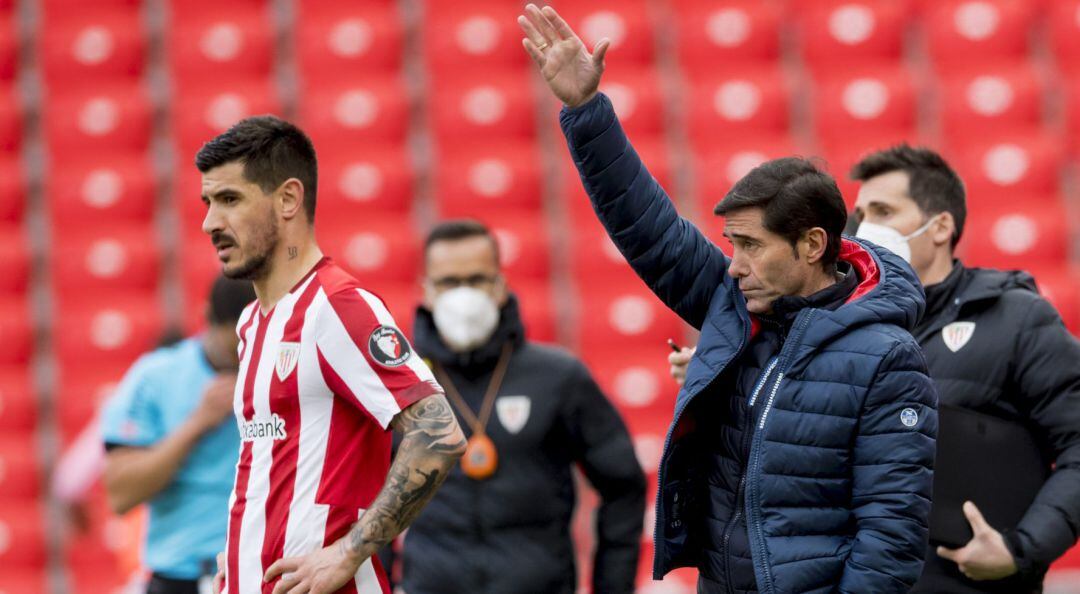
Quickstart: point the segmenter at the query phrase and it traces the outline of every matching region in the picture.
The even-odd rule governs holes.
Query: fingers
[[[993,531],[993,529],[988,523],[975,504],[970,501],[966,501],[963,506],[963,511],[973,529],[975,535]]]
[[[542,10],[542,15],[546,17],[549,23],[551,23],[555,31],[561,39],[571,39],[576,37],[575,33],[562,17],[557,13],[555,9],[550,6],[545,6]]]
[[[299,563],[298,559],[294,558],[289,558],[287,559],[280,559],[271,565],[264,574],[264,582],[269,582],[281,575],[288,572],[293,572],[298,569]]]
[[[943,558],[957,563],[958,561],[960,549],[949,549],[943,546],[939,546],[936,551],[938,555]]]
[[[529,19],[524,16],[519,16],[517,20],[519,26],[525,34],[528,40],[532,42],[534,46],[538,47],[543,45],[546,42],[543,36],[532,23]]]
[[[537,65],[542,68],[545,63],[545,59],[542,52],[530,38],[523,38],[522,40],[524,48]]]
[[[526,7],[526,14],[533,25],[540,33],[544,41],[548,44],[553,44],[558,41],[560,37],[548,19],[535,4],[528,4]]]
[[[599,41],[594,48],[592,57],[593,63],[597,66],[602,67],[604,63],[604,59],[611,44],[610,39],[604,38]]]

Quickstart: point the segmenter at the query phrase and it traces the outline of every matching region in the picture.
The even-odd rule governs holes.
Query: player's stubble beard
[[[249,254],[246,259],[240,262],[234,268],[223,266],[223,275],[230,279],[256,281],[267,277],[271,267],[270,259],[279,244],[279,228],[273,208],[267,209],[265,220],[258,224],[253,226],[253,233],[243,252]],[[216,235],[211,239],[216,247],[220,240],[239,246],[233,237],[222,234]]]

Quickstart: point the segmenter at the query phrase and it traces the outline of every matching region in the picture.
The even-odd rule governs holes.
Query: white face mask
[[[446,291],[436,298],[433,308],[434,322],[439,333],[446,345],[455,352],[462,353],[471,351],[487,342],[493,334],[498,324],[500,315],[498,306],[489,294],[476,288],[463,286]]]
[[[855,237],[867,240],[892,252],[910,264],[911,258],[910,240],[921,235],[926,232],[934,221],[933,217],[922,226],[911,234],[905,236],[895,229],[891,227],[864,221],[859,224]]]

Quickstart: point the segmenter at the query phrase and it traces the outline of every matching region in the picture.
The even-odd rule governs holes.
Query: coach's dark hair
[[[230,279],[220,275],[211,287],[207,312],[207,321],[212,325],[231,325],[235,326],[245,308],[256,299],[256,297],[251,281]]]
[[[901,144],[890,148],[870,154],[853,167],[850,175],[853,180],[862,182],[874,177],[896,171],[903,171],[909,175],[908,193],[924,214],[929,216],[948,211],[953,217],[955,228],[951,243],[954,249],[961,237],[966,217],[965,189],[961,178],[938,153],[926,148]]]
[[[258,185],[264,192],[269,193],[291,178],[297,178],[304,186],[304,208],[310,224],[314,222],[317,190],[317,163],[316,154],[311,140],[295,125],[274,116],[264,115],[243,119],[223,133],[205,144],[198,152],[195,160],[198,170],[203,173],[227,163],[239,162],[244,164],[243,174],[247,180]]]
[[[438,224],[429,232],[425,240],[424,247],[425,257],[432,244],[441,241],[455,241],[475,237],[485,237],[491,242],[497,263],[500,257],[498,243],[495,237],[488,227],[479,221],[472,219],[455,219],[445,221]]]
[[[806,231],[819,226],[827,232],[827,244],[821,262],[826,269],[834,266],[839,256],[842,232],[847,220],[846,208],[835,180],[808,160],[796,157],[788,157],[765,162],[752,170],[735,184],[715,208],[715,214],[723,216],[740,209],[757,207],[764,211],[763,226],[769,231],[787,239],[794,249],[798,241]]]

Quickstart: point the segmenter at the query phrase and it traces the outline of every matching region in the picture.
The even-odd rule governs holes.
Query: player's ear
[[[289,221],[297,216],[303,210],[304,194],[305,194],[302,182],[295,178],[289,178],[278,189],[276,198],[280,204],[282,217]]]

